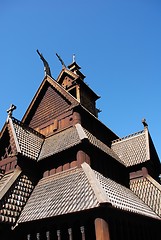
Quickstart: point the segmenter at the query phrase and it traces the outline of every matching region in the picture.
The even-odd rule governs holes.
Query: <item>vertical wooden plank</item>
[[[39,240],[40,240],[40,233],[37,233],[36,235],[36,239]]]
[[[100,218],[96,218],[95,221],[95,228],[96,240],[110,240],[110,236],[108,224],[104,219]]]
[[[61,240],[61,234],[60,230],[57,230],[57,238],[58,236],[57,240]]]
[[[69,240],[70,240],[74,239],[72,237],[72,228],[69,228],[68,231],[69,236]]]
[[[47,231],[46,234],[46,239],[49,240],[50,240],[50,231]]]
[[[77,85],[76,88],[76,97],[79,102],[80,102],[80,86]]]
[[[83,240],[85,240],[85,230],[84,226],[81,226],[80,228],[82,239]]]
[[[27,240],[31,240],[31,235],[29,234],[27,234]]]

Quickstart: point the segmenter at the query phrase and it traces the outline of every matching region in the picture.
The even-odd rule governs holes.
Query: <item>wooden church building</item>
[[[143,119],[143,127],[141,131],[122,138],[118,136],[98,119],[98,110],[96,106],[96,101],[99,97],[84,81],[85,76],[81,73],[79,65],[74,60],[67,68],[61,58],[57,55],[62,64],[62,69],[57,79],[52,78],[49,66],[43,55],[38,52],[45,68],[45,76],[21,121],[17,120],[13,116],[14,105],[9,106],[7,119],[0,133],[0,240],[132,240],[152,240],[161,239],[161,187],[159,179],[160,171],[160,162],[149,132],[147,123]]]

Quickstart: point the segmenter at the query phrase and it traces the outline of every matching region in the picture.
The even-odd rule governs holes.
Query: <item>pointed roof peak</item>
[[[76,63],[75,59],[76,57],[74,53],[72,57],[74,63],[75,61]]]
[[[82,80],[86,77],[80,72],[81,67],[77,64],[75,58],[75,54],[73,54],[73,60],[71,64],[69,66],[68,64],[68,69],[72,72],[78,75],[78,77],[79,75]]]
[[[75,60],[74,59],[76,58],[73,57],[74,62],[73,60],[72,63],[68,65],[69,70],[71,70],[72,71],[81,69],[81,67],[77,64]]]

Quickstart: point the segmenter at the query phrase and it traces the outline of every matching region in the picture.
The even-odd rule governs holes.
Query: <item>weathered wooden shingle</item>
[[[88,169],[86,172],[81,168],[76,168],[72,169],[41,179],[38,184],[35,188],[22,213],[18,221],[19,222],[24,222],[52,217],[69,213],[80,211],[97,207],[100,205],[101,201],[106,202],[116,208],[143,215],[155,218],[159,217],[141,200],[129,189],[119,184],[108,178],[103,177],[100,173],[93,171],[88,165]],[[100,201],[100,197],[97,196],[97,192],[99,192],[98,194],[102,196]],[[93,173],[96,176],[92,177]],[[86,162],[82,164],[87,165]],[[92,173],[91,175],[90,170]],[[106,199],[105,194],[107,197]]]
[[[15,223],[19,216],[31,193],[34,187],[32,181],[24,174],[23,174],[21,170],[17,169],[13,170],[15,171],[5,174],[3,177],[0,181],[0,222],[8,223],[12,225],[13,224]]]
[[[44,140],[43,136],[37,132],[32,129],[31,128],[27,127],[17,120],[13,118],[11,124],[13,124],[13,133],[15,136],[15,140],[17,143],[18,152],[20,151],[21,154],[34,160],[37,160],[38,157]]]
[[[108,196],[112,205],[113,206],[120,209],[131,212],[136,213],[154,218],[158,218],[154,211],[149,208],[151,207],[148,206],[129,189],[114,181],[108,178],[105,178],[104,176],[97,172],[95,172],[98,180],[99,180],[100,184]]]
[[[80,143],[81,143],[81,141],[79,137],[78,133],[75,127],[71,127],[67,129],[62,131],[62,132],[57,133],[45,139],[44,143],[42,147],[40,155],[38,160],[40,160],[44,158],[48,157],[57,153],[63,151]]]
[[[107,154],[108,155],[120,162],[120,163],[124,165],[124,163],[118,156],[115,152],[115,151],[105,144],[95,136],[87,130],[85,128],[84,131],[86,134],[90,143],[94,146],[96,147]]]
[[[141,199],[159,216],[161,217],[161,185],[157,182],[149,175],[147,175],[147,176],[134,179],[133,178],[130,182],[130,189]]]
[[[71,170],[70,170],[50,176],[42,179],[35,188],[22,213],[18,222],[25,222],[40,219],[61,215],[74,212],[80,211],[98,206],[98,202],[90,185],[87,178],[82,169],[76,168]]]
[[[114,152],[118,155],[120,159],[124,162],[125,166],[131,166],[145,162],[145,161],[149,160],[148,152],[147,139],[147,135],[145,131],[142,131],[124,138],[120,139],[117,140],[112,143],[112,148]]]

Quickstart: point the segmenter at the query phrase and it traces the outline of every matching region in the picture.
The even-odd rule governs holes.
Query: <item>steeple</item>
[[[80,76],[80,77],[83,81],[85,77],[80,71],[81,67],[76,63],[75,58],[75,53],[73,56],[73,62],[69,65],[68,66],[69,70],[71,71],[79,76]]]
[[[58,77],[57,82],[69,92],[72,96],[76,98],[78,102],[90,112],[97,117],[98,115],[98,110],[96,107],[96,101],[99,97],[84,81],[85,75],[80,71],[81,67],[77,64],[75,57],[75,55],[73,55],[72,63],[69,66],[68,64],[68,68],[63,68],[59,76]]]

